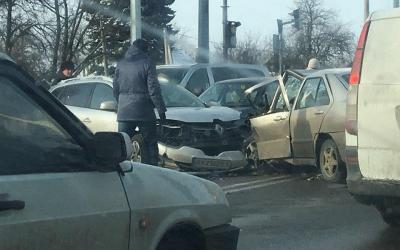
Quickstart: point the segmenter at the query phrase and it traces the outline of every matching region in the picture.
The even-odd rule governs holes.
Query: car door
[[[330,106],[330,95],[327,85],[322,77],[317,77],[308,79],[304,82],[303,86],[299,94],[293,111],[290,118],[293,152],[294,157],[301,158],[315,158],[314,147],[314,141],[315,137],[319,132],[323,120]]]
[[[257,144],[258,154],[260,160],[287,158],[292,157],[291,146],[291,140],[289,119],[291,110],[289,102],[296,96],[301,85],[302,80],[293,76],[288,74],[283,79],[272,103],[271,110],[267,113],[251,119],[251,125],[254,132],[255,138]]]
[[[273,107],[270,112],[251,119],[250,120],[254,138],[256,142],[258,151],[258,155],[261,160],[275,158],[285,158],[290,156],[290,140],[288,136],[289,132],[289,110],[274,112]],[[279,79],[280,90],[286,93],[282,79]],[[287,103],[289,107],[289,104],[287,98],[286,99]]]
[[[117,132],[118,130],[117,117],[116,110],[106,110],[102,109],[101,104],[105,102],[112,102],[117,103],[113,94],[112,87],[104,83],[96,83],[90,102],[89,106],[91,110],[88,114],[88,118],[90,119],[90,124],[88,125],[92,132],[111,131]]]
[[[59,88],[52,91],[58,98],[62,103],[68,107],[74,115],[78,117],[78,119],[82,121],[89,129],[93,128],[91,119],[90,118],[92,110],[89,109],[90,99],[94,89],[95,85],[90,83],[78,83],[74,84],[61,87],[63,89],[59,92]]]
[[[0,249],[56,249],[60,250],[81,249],[128,249],[130,212],[124,190],[118,172],[100,172],[94,170],[83,139],[91,136],[83,137],[84,130],[79,134],[66,123],[66,117],[59,113],[59,109],[55,109],[52,103],[38,94],[39,90],[27,86],[26,81],[15,76],[9,77],[2,72],[0,76],[0,148],[1,155],[0,168]],[[68,119],[71,125],[75,120]]]

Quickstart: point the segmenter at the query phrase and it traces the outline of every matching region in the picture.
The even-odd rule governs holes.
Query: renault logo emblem
[[[215,126],[215,130],[220,136],[223,135],[224,131],[224,129],[221,125],[217,124]]]

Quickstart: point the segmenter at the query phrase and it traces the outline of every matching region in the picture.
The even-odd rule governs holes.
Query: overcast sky
[[[238,40],[243,39],[246,35],[250,34],[255,37],[267,37],[277,32],[276,18],[285,19],[294,7],[294,0],[228,0],[229,10],[227,19],[241,22],[242,26],[238,28]],[[197,26],[198,0],[176,0],[172,7],[176,12],[174,23],[177,27],[183,30],[185,34],[190,37],[187,41],[195,46],[197,43]],[[349,25],[352,30],[358,35],[361,29],[363,22],[363,0],[324,0],[324,5],[328,8],[336,10],[341,21]],[[222,38],[222,0],[209,0],[210,4],[210,42],[221,42]],[[371,11],[391,8],[394,0],[370,0],[370,7]],[[214,47],[211,43],[209,47]]]

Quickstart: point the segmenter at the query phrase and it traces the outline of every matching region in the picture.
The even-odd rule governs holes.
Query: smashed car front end
[[[161,136],[159,144],[159,152],[165,161],[165,165],[176,167],[183,169],[198,171],[225,171],[243,168],[246,163],[246,158],[242,151],[242,144],[248,132],[247,126],[244,120],[227,121],[215,120],[211,122],[185,122],[173,120],[168,120],[161,128]]]

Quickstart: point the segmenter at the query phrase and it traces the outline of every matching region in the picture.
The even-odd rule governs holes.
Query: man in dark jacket
[[[61,81],[69,79],[73,77],[73,72],[75,68],[75,66],[73,62],[71,61],[65,61],[67,62],[63,62],[60,66],[60,69],[54,82],[55,85]]]
[[[140,133],[143,137],[142,162],[147,164],[158,165],[158,150],[157,139],[156,116],[154,110],[156,108],[160,118],[161,123],[165,121],[165,116],[166,108],[162,97],[155,66],[146,54],[148,47],[147,42],[141,39],[137,39],[131,46],[126,53],[124,58],[118,62],[113,83],[114,96],[118,102],[118,111],[117,116],[119,132],[125,132],[132,138],[136,133],[136,128],[138,128]]]

